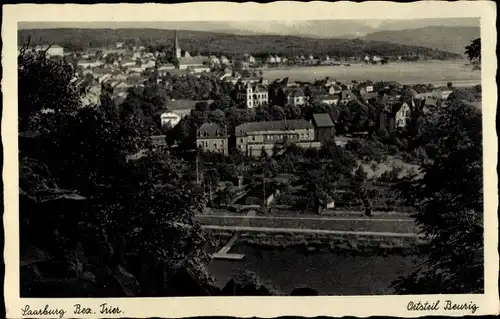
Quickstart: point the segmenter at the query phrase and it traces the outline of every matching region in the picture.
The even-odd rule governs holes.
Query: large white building
[[[237,92],[236,96],[238,101],[244,101],[247,108],[253,108],[262,105],[267,105],[269,98],[268,93],[269,95],[268,89],[265,85],[258,83],[257,84],[251,83],[241,84],[237,87]]]

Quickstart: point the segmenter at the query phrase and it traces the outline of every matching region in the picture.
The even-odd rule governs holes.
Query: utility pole
[[[198,186],[200,184],[199,173],[198,155],[197,153],[196,156],[196,182]]]
[[[263,173],[263,192],[264,200],[263,198],[264,203],[264,207],[267,207],[266,196],[265,180],[265,170]]]
[[[212,202],[212,186],[210,181],[209,183],[209,194],[210,202]]]

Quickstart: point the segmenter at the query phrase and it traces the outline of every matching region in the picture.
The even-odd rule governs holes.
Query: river
[[[400,256],[396,255],[386,256],[356,256],[340,255],[329,252],[303,253],[293,248],[281,249],[264,249],[257,247],[245,245],[238,245],[231,248],[231,253],[242,253],[246,255],[245,259],[241,261],[215,260],[207,267],[216,280],[219,287],[223,287],[237,271],[248,270],[254,272],[262,280],[271,284],[284,294],[289,294],[296,287],[308,286],[318,291],[320,295],[380,295],[393,293],[390,287],[391,282],[395,280],[400,276],[411,272],[413,266],[420,262],[423,257],[413,256]]]
[[[338,81],[344,82],[353,80],[362,81],[368,80],[375,81],[397,81],[404,84],[431,83],[436,86],[441,85],[446,85],[449,81],[453,82],[454,86],[473,86],[481,83],[481,72],[472,70],[472,68],[467,61],[421,61],[417,62],[393,62],[386,65],[366,65],[358,63],[347,66],[305,66],[263,69],[263,78],[273,81],[278,78],[288,77],[293,81],[307,81],[311,82],[317,79],[321,79],[327,76]]]

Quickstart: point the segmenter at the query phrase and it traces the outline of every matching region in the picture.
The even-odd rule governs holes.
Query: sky
[[[400,20],[383,20],[379,19],[367,20],[315,20],[295,21],[291,20],[241,21],[199,21],[179,22],[175,21],[141,22],[29,22],[19,22],[18,29],[51,28],[153,28],[221,32],[235,34],[270,34],[320,37],[363,36],[368,33],[381,31],[411,29],[432,26],[470,26],[479,27],[479,18],[434,18],[432,19]]]

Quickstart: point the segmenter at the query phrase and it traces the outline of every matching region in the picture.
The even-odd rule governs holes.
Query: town
[[[427,176],[443,171],[439,186],[448,179],[463,177],[445,169],[448,164],[443,162],[454,149],[444,130],[451,130],[457,137],[454,142],[476,154],[478,121],[482,107],[482,89],[479,81],[462,85],[449,78],[411,83],[383,77],[362,79],[356,76],[349,80],[319,75],[313,82],[290,76],[269,78],[270,71],[307,68],[361,72],[430,60],[437,64],[446,62],[415,52],[393,55],[368,52],[341,57],[303,52],[287,55],[278,53],[204,54],[184,50],[182,33],[175,30],[165,43],[137,45],[125,40],[114,43],[112,47],[74,50],[54,44],[33,45],[29,38],[19,47],[20,67],[20,84],[19,141],[26,172],[22,177],[22,196],[27,196],[30,207],[46,202],[63,200],[89,218],[91,226],[82,233],[99,231],[99,240],[119,247],[106,246],[102,252],[118,270],[107,290],[110,294],[187,296],[210,295],[273,295],[284,289],[287,295],[344,293],[314,279],[318,287],[297,288],[301,284],[256,284],[257,275],[227,275],[223,267],[244,268],[254,260],[272,260],[280,250],[299,249],[290,254],[317,258],[323,252],[369,256],[392,256],[391,265],[399,274],[407,269],[408,256],[418,258],[429,245],[429,239],[423,235],[417,209],[426,199],[417,202],[410,196],[412,183],[428,183]],[[35,187],[32,191],[32,174],[46,174],[31,167],[30,155],[42,161],[45,155],[60,187],[46,194]],[[468,61],[458,62],[477,72],[479,56],[471,53]],[[75,157],[70,161],[52,154],[64,149]],[[47,65],[57,70],[57,77],[37,70]],[[219,274],[219,286],[205,283],[212,274]],[[36,226],[29,216],[24,232]],[[468,137],[461,136],[460,129],[474,130]],[[44,198],[32,203],[31,191]],[[48,74],[46,79],[34,79],[32,74]],[[363,293],[354,286],[345,289],[355,294]],[[34,115],[28,111],[33,104],[40,112]],[[163,283],[153,283],[155,276],[162,276]],[[47,101],[31,97],[47,94]],[[23,270],[29,273],[31,264],[25,262]],[[386,294],[387,287],[372,290]],[[43,181],[43,188],[56,183]],[[26,287],[27,295],[38,294]],[[142,264],[142,258],[149,258],[150,263]]]

